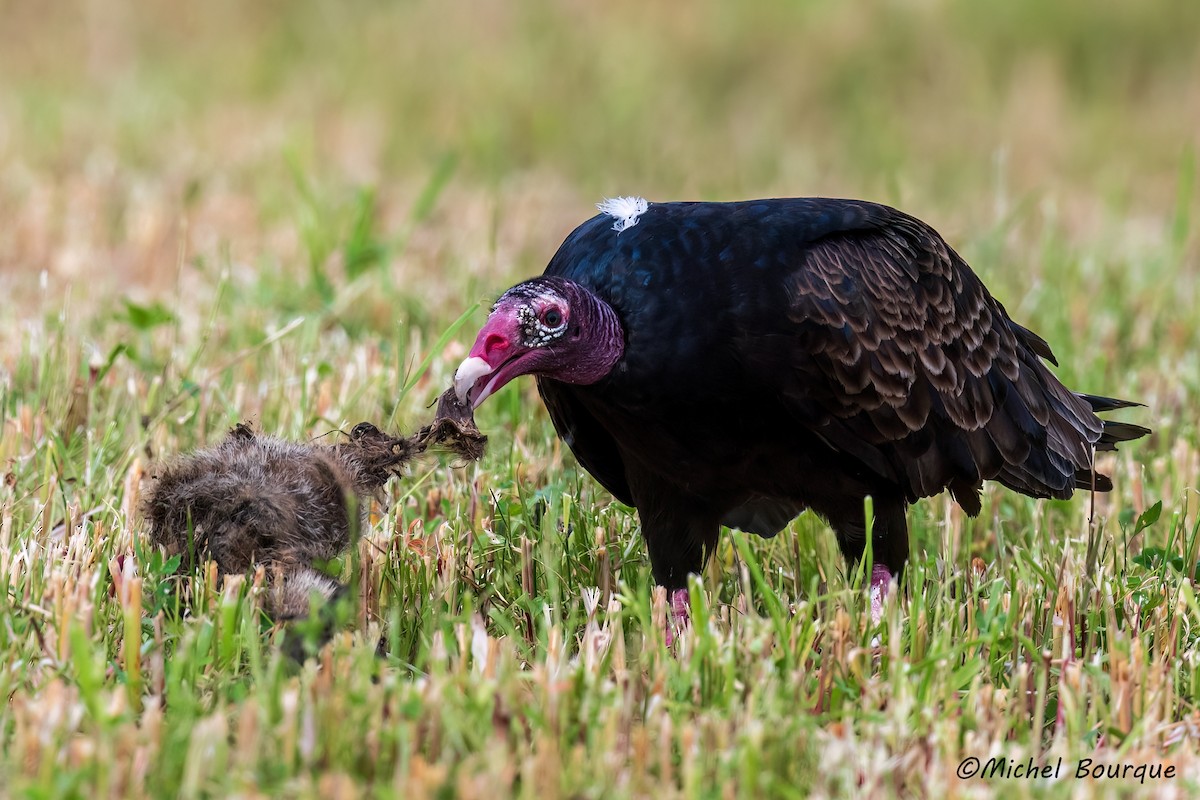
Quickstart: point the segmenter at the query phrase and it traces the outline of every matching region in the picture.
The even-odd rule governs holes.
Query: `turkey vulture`
[[[655,579],[669,591],[673,613],[687,621],[686,575],[700,572],[724,525],[771,538],[807,507],[828,520],[849,563],[861,560],[865,549],[864,497],[873,497],[871,611],[878,620],[887,583],[903,569],[908,550],[906,505],[947,489],[969,515],[979,514],[981,483],[992,479],[1031,497],[1069,498],[1076,488],[1109,490],[1112,482],[1093,471],[1093,453],[1149,433],[1141,426],[1100,420],[1095,413],[1138,404],[1076,393],[1063,386],[1042,362],[1056,363],[1047,341],[1013,321],[962,259],[931,226],[892,208],[864,201],[818,198],[652,203],[639,198],[616,198],[568,236],[541,276],[518,284],[500,296],[454,379],[458,397],[473,408],[518,375],[533,374],[555,427],[583,467],[618,499],[637,508]]]

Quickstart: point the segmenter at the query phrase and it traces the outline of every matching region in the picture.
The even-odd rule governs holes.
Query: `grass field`
[[[18,797],[485,797],[1190,796],[1200,784],[1200,612],[1194,586],[1200,554],[1200,189],[1196,188],[1200,124],[1200,4],[1030,0],[764,4],[635,2],[167,2],[163,0],[0,3],[0,643],[0,795]],[[1017,318],[1052,342],[1069,386],[1147,403],[1124,417],[1156,432],[1104,461],[1117,490],[1068,502],[1037,502],[989,485],[982,516],[969,520],[944,496],[911,509],[914,550],[905,590],[876,629],[824,523],[806,514],[774,541],[726,533],[711,570],[692,588],[697,625],[674,655],[665,648],[636,517],[586,477],[556,438],[530,380],[515,383],[479,411],[490,453],[468,468],[427,458],[393,486],[343,571],[359,579],[352,623],[302,668],[280,653],[280,632],[259,612],[262,575],[219,583],[211,573],[183,576],[147,543],[135,508],[154,460],[216,441],[239,420],[295,440],[323,436],[364,419],[403,432],[425,423],[493,297],[516,279],[540,272],[559,242],[605,196],[634,193],[661,200],[793,195],[856,196],[895,204],[937,226]],[[1077,778],[1080,765],[1125,770],[1119,777]],[[1031,762],[1058,777],[1020,778]]]

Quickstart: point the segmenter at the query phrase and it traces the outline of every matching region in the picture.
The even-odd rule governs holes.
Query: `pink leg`
[[[883,605],[888,593],[889,586],[893,579],[891,573],[886,566],[876,563],[873,567],[870,584],[871,617],[874,624],[880,624],[884,612]]]
[[[665,634],[666,646],[671,647],[677,638],[690,624],[690,597],[687,589],[678,589],[670,592],[670,607],[667,617]]]

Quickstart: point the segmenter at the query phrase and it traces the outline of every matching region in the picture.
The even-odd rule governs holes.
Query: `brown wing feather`
[[[835,447],[856,455],[871,468],[903,486],[911,499],[950,489],[968,512],[979,511],[978,489],[983,479],[994,479],[1033,496],[1068,497],[1086,476],[1090,485],[1092,450],[1105,429],[1087,401],[1060,384],[1039,358],[1054,358],[1046,341],[1012,321],[962,259],[928,226],[897,211],[888,224],[871,230],[827,237],[810,246],[803,267],[794,273],[790,284],[790,317],[802,342],[793,359],[796,383],[784,391],[810,410],[813,403],[825,412],[818,431]]]

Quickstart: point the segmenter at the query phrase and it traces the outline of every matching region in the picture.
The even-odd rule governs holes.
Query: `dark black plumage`
[[[1076,488],[1111,489],[1109,478],[1092,473],[1093,453],[1148,432],[1140,426],[1102,421],[1093,413],[1132,405],[1123,401],[1072,393],[1042,363],[1055,359],[1045,340],[1013,321],[962,259],[930,226],[892,208],[861,201],[809,198],[723,203],[654,203],[614,226],[614,215],[600,214],[570,233],[544,272],[511,297],[574,297],[590,293],[612,309],[623,333],[623,349],[602,378],[564,376],[553,363],[554,339],[545,324],[523,347],[548,351],[530,368],[557,430],[586,469],[617,498],[638,508],[656,579],[672,590],[685,586],[686,574],[700,570],[723,524],[771,537],[806,507],[828,519],[848,560],[864,554],[864,497],[874,498],[874,558],[897,573],[908,558],[906,504],[948,489],[970,515],[979,513],[981,483],[990,479],[1033,497],[1068,498]],[[481,332],[464,382],[498,363],[508,343],[497,330]],[[507,371],[483,396],[521,370],[512,357],[495,369]],[[568,326],[563,342],[579,334]]]

